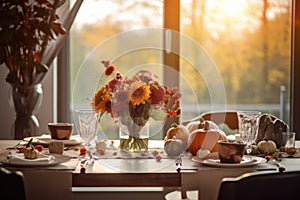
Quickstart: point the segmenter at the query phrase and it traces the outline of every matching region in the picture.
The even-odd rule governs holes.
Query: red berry
[[[25,146],[21,146],[20,148],[19,146],[17,153],[24,153],[25,152],[27,148]]]
[[[80,155],[85,155],[87,153],[87,149],[85,147],[81,147],[80,150]]]
[[[268,155],[264,157],[266,158],[265,159],[268,161],[272,158],[270,157],[272,156]]]
[[[43,146],[41,145],[36,145],[35,148],[36,149],[40,152],[43,151]]]
[[[156,161],[159,161],[157,162],[161,161],[162,157],[160,155],[156,155],[155,157]]]
[[[99,150],[100,155],[104,155],[105,153],[106,152],[102,149]]]

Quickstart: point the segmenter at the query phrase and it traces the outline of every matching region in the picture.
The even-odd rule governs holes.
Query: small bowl
[[[72,134],[74,125],[71,123],[48,123],[48,128],[50,132],[50,135],[52,139],[63,140],[69,140]]]
[[[218,152],[219,158],[221,163],[240,163],[242,160],[245,150],[246,145],[245,143],[237,142],[226,141],[222,140],[223,141],[218,141]]]

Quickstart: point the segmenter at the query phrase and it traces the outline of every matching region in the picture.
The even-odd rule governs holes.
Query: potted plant
[[[9,71],[6,80],[11,86],[11,101],[16,113],[16,118],[13,131],[15,139],[22,139],[25,137],[38,134],[38,121],[34,114],[40,105],[42,100],[42,91],[41,82],[45,76],[54,58],[58,53],[62,45],[57,43],[63,43],[61,36],[66,34],[66,30],[64,29],[62,24],[58,22],[59,17],[56,13],[58,8],[64,4],[65,0],[3,0],[0,4],[0,64],[4,64]],[[65,21],[69,24],[69,28],[79,8],[82,1],[77,4],[76,9],[72,9],[73,13],[70,12],[68,17]]]

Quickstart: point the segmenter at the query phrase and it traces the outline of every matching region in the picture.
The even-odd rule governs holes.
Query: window
[[[106,60],[105,55],[124,53],[114,58],[114,63],[126,72],[132,67],[147,65],[162,77],[163,48],[167,48],[168,39],[179,37],[180,88],[183,94],[182,104],[183,110],[183,120],[196,116],[203,112],[213,109],[259,110],[263,112],[271,113],[289,122],[290,108],[291,51],[292,0],[242,1],[222,0],[218,1],[208,0],[181,0],[180,5],[180,12],[174,14],[180,17],[180,33],[173,32],[171,36],[164,32],[160,35],[155,31],[162,29],[164,25],[164,20],[173,20],[172,16],[164,18],[164,1],[158,0],[150,1],[140,0],[118,1],[95,0],[84,2],[74,22],[70,35],[70,103],[70,111],[66,117],[71,120],[72,115],[71,110],[73,106],[88,105],[88,99],[97,86],[101,58]],[[126,34],[132,34],[139,33],[136,37],[137,46],[150,44],[161,45],[161,49],[146,48],[133,50],[135,44],[126,44]],[[107,122],[108,130],[115,126]]]

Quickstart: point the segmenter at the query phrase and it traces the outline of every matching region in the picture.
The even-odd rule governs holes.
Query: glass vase
[[[146,120],[142,118],[137,118],[132,120],[130,117],[121,117],[118,119],[119,125],[119,133],[120,145],[119,147],[121,151],[136,153],[137,152],[146,152],[148,151],[149,131],[149,120]],[[143,123],[138,123],[141,122]]]
[[[15,113],[15,120],[12,128],[12,132],[14,139],[22,139],[26,137],[34,136],[39,135],[39,122],[36,116],[37,111],[40,107],[42,102],[43,95],[42,84],[37,84],[35,85],[24,86],[22,85],[12,85],[10,93],[10,104],[13,109]]]

